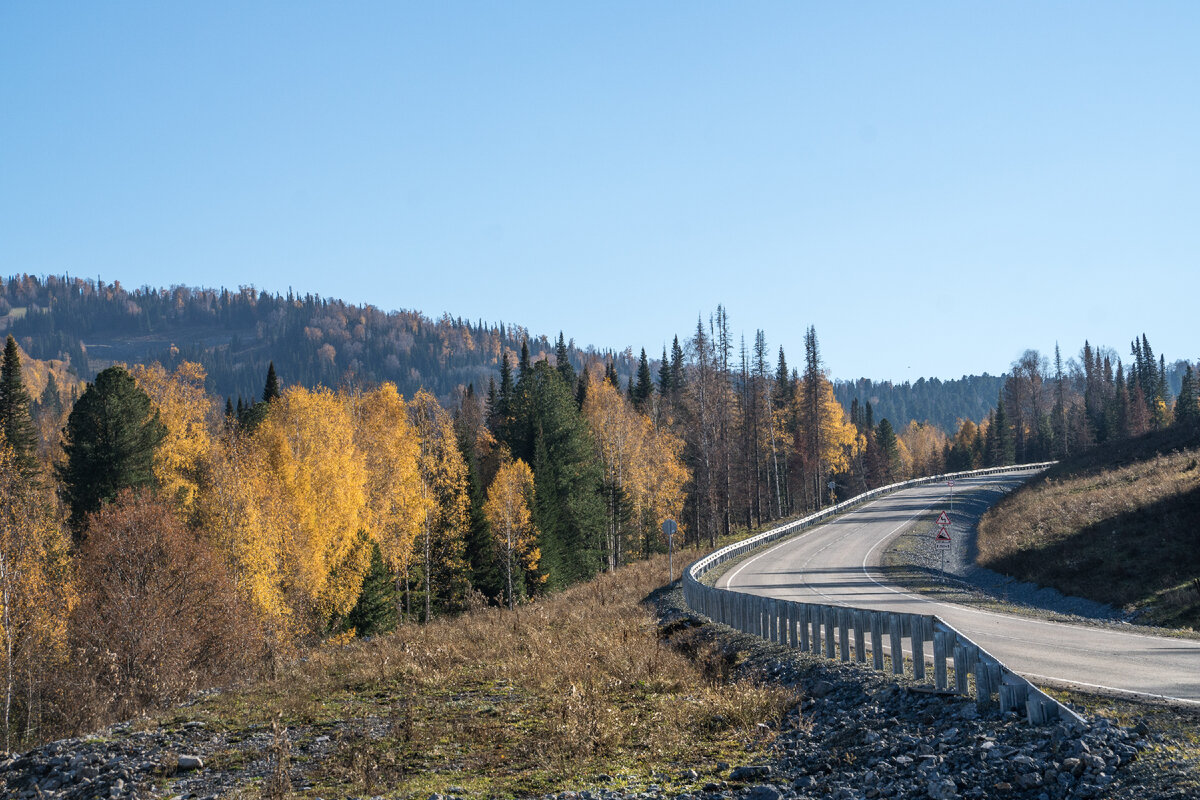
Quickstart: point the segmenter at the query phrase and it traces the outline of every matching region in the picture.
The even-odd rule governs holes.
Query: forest
[[[1195,425],[1200,414],[1194,369],[1186,363],[1178,392],[1172,395],[1165,358],[1155,356],[1145,335],[1133,341],[1128,366],[1112,351],[1085,344],[1077,359],[1045,358],[1029,350],[1014,364],[983,421],[962,420],[951,436],[931,422],[894,425],[865,398],[839,404],[811,326],[796,367],[757,330],[751,344],[735,338],[720,306],[652,362],[643,349],[623,377],[615,354],[573,350],[562,333],[549,348],[523,337],[510,348],[499,335],[498,370],[455,388],[449,401],[424,388],[362,378],[306,385],[268,358],[252,396],[214,393],[204,364],[184,359],[106,365],[86,381],[73,371],[71,357],[40,358],[10,334],[0,368],[0,628],[6,750],[91,728],[207,687],[274,672],[306,651],[491,604],[520,613],[521,603],[666,550],[662,521],[677,520],[676,546],[703,550],[723,539],[905,478],[973,467],[1040,461],[1169,425]]]

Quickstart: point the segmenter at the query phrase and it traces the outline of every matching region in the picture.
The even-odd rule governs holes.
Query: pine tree
[[[362,581],[362,586],[356,603],[343,622],[340,630],[347,631],[353,629],[358,637],[375,636],[393,631],[397,624],[397,610],[396,591],[393,578],[386,566],[378,542],[371,542],[370,567]]]
[[[78,400],[68,419],[64,448],[66,463],[57,469],[64,497],[70,509],[70,522],[77,541],[82,537],[88,514],[99,509],[102,503],[113,500],[121,489],[149,486],[153,483],[153,461],[155,452],[166,435],[166,430],[146,393],[138,387],[132,375],[120,365],[103,370]]]
[[[673,393],[673,388],[670,364],[666,347],[664,344],[662,356],[658,373],[658,390],[661,397],[666,398],[670,398]]]
[[[1011,465],[1015,463],[1015,451],[1016,447],[1015,438],[1004,406],[1003,397],[999,396],[997,402],[994,421],[996,441],[996,465],[1001,466]]]
[[[577,377],[569,358],[568,348],[562,332],[560,332],[556,346],[556,369],[561,376],[568,387],[572,387],[576,384]]]
[[[637,372],[637,383],[633,390],[633,405],[640,411],[645,412],[654,391],[654,386],[651,372],[645,350],[642,347]]]
[[[1198,389],[1196,375],[1191,365],[1187,364],[1179,393],[1176,399],[1174,410],[1175,424],[1181,426],[1196,426],[1200,421],[1200,405],[1198,405]]]
[[[38,437],[30,412],[30,398],[22,380],[20,358],[15,339],[10,334],[7,339],[0,371],[0,428],[7,443],[12,448],[17,466],[23,476],[30,477],[38,472],[37,451]]]
[[[529,374],[531,367],[531,356],[527,338],[523,338],[521,348],[518,366],[518,380],[522,379]]]
[[[684,386],[685,377],[684,362],[684,354],[677,335],[673,339],[671,351],[671,364],[670,368],[671,378],[671,387],[677,399]]]
[[[269,403],[281,396],[281,392],[280,386],[272,360],[269,364],[262,397],[263,403]]]

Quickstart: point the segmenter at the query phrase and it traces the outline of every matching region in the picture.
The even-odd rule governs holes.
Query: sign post
[[[947,528],[951,523],[950,519],[944,510],[939,516],[936,522],[937,528],[934,545],[939,552],[940,556],[942,578],[945,582],[946,576],[945,561],[947,552],[952,548],[952,540]]]
[[[950,511],[953,512],[953,501],[954,481],[949,479],[948,484],[950,492]]]
[[[673,537],[677,529],[677,524],[674,519],[668,518],[662,524],[662,530],[668,541],[669,561],[669,582],[673,582]]]

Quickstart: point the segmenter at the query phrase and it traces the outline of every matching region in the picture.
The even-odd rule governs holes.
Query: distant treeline
[[[28,354],[37,359],[66,361],[81,380],[89,380],[112,363],[160,363],[170,371],[186,361],[202,365],[207,373],[206,390],[221,396],[251,402],[261,390],[261,381],[270,361],[293,382],[310,387],[371,386],[390,381],[406,396],[423,388],[448,404],[470,383],[481,386],[498,373],[502,352],[514,359],[526,340],[534,360],[554,352],[554,343],[518,325],[465,320],[446,315],[435,321],[416,311],[387,311],[308,294],[272,294],[247,285],[234,291],[183,287],[126,289],[119,283],[73,277],[23,275],[7,278],[0,293],[0,320]],[[634,366],[629,352],[604,353],[580,349],[568,342],[567,351],[576,368],[599,358],[611,360],[620,378],[629,379]]]

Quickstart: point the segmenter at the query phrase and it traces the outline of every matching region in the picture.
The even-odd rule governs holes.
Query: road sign
[[[662,532],[669,538],[673,537],[677,530],[677,524],[675,520],[668,518],[662,524]]]
[[[940,550],[949,549],[952,547],[952,538],[944,525],[940,525],[935,537],[935,548]]]
[[[944,527],[952,523],[944,510],[939,516],[937,520],[937,524]]]

